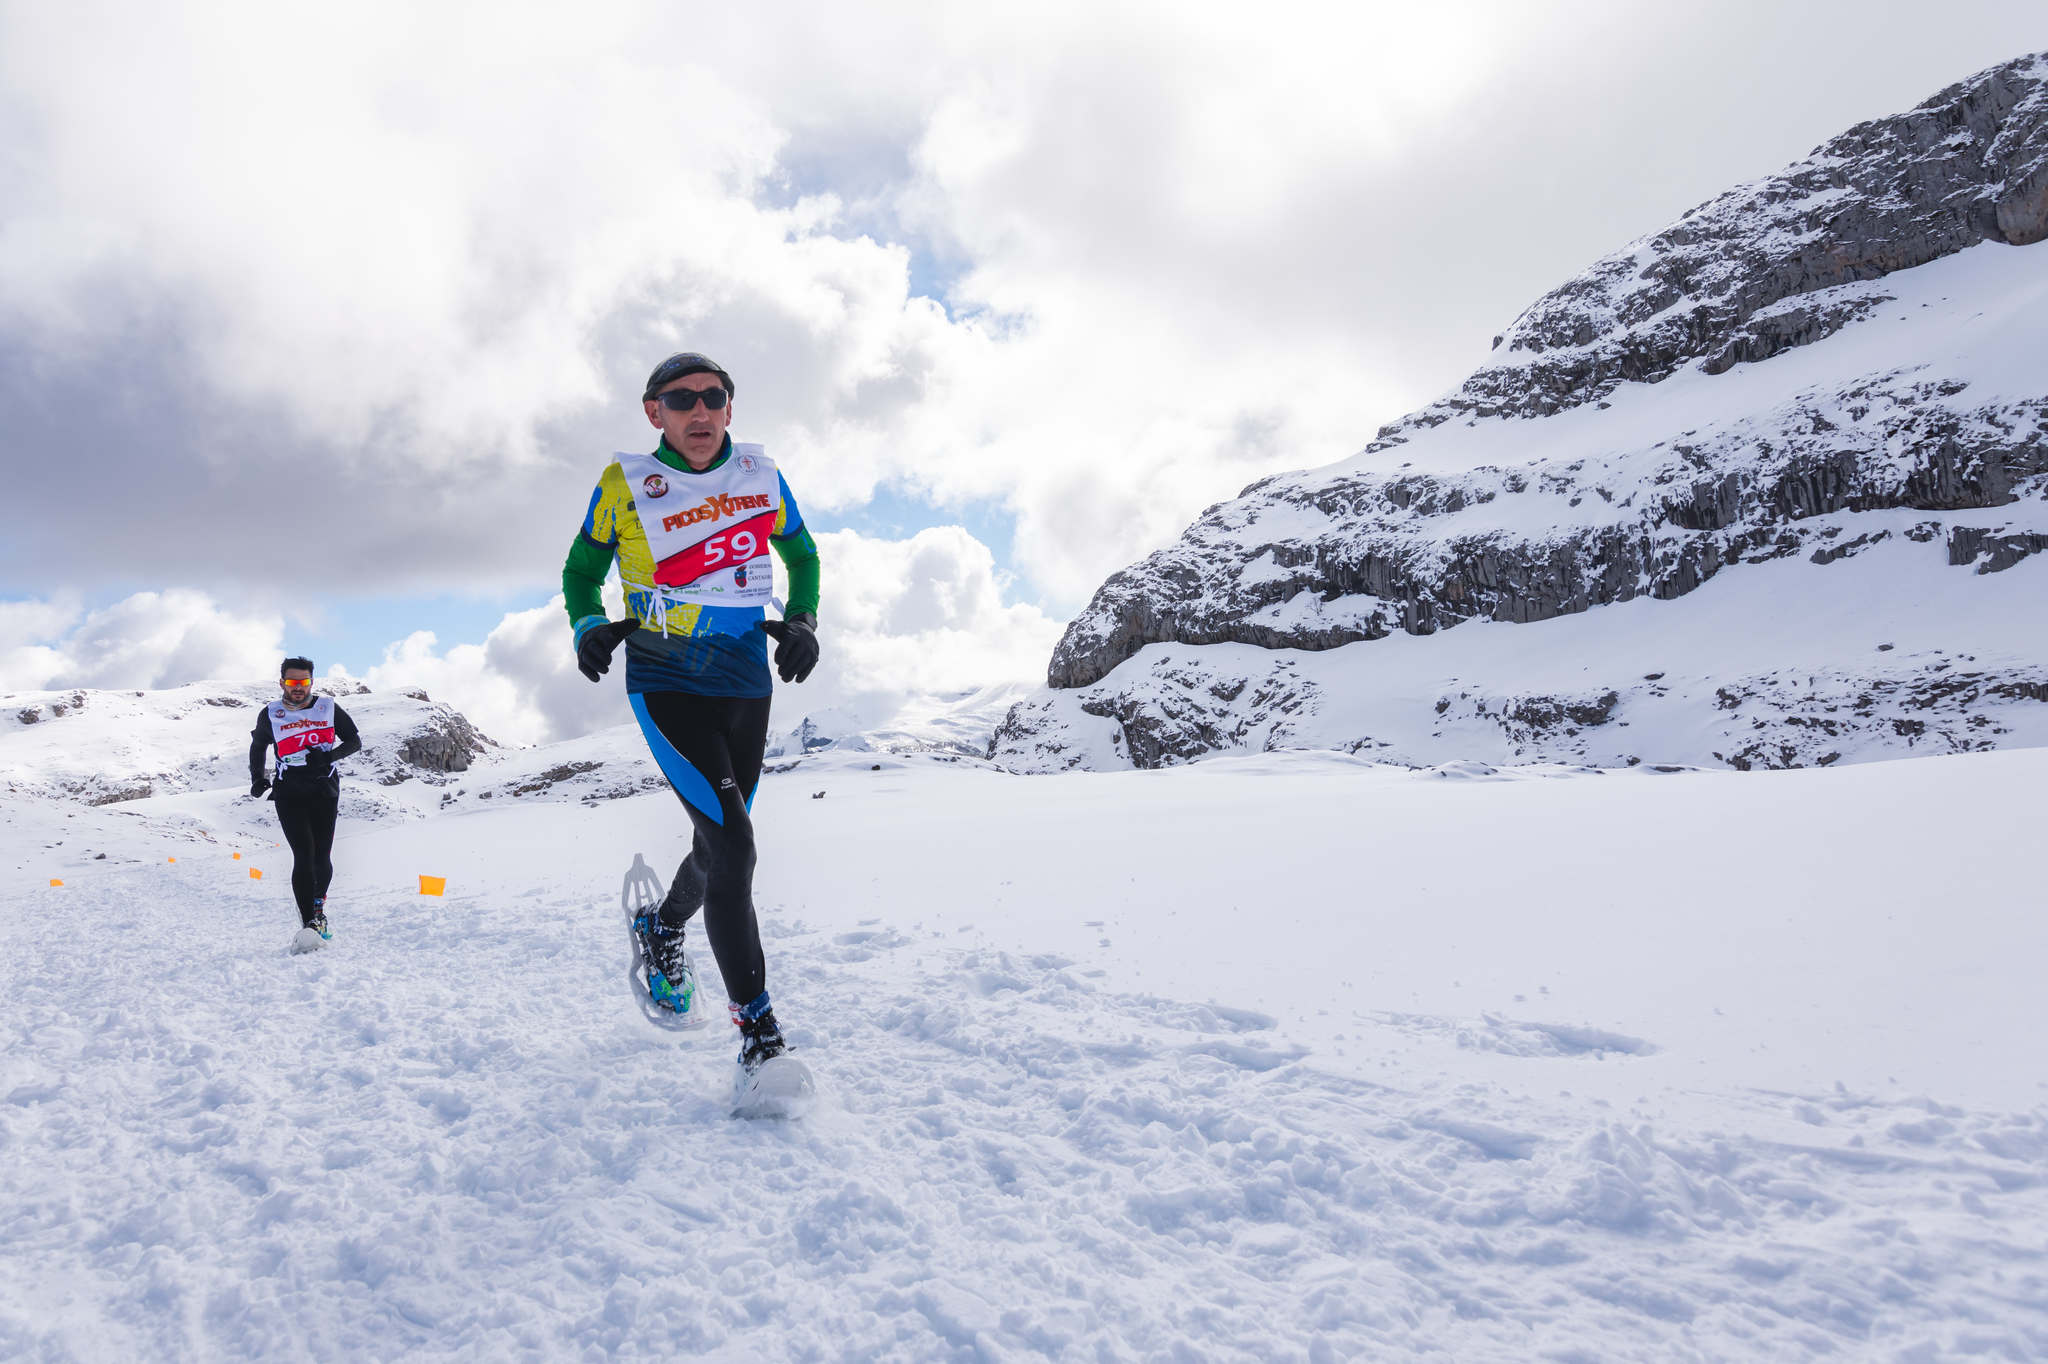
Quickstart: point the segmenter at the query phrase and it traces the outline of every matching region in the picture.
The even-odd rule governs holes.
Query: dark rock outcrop
[[[21,708],[16,714],[17,721],[24,725],[36,724],[47,718],[60,718],[86,708],[87,694],[82,690],[74,690],[68,697]]]
[[[2033,554],[2048,550],[2048,535],[2030,532],[2003,532],[1998,530],[1960,526],[1951,529],[1948,538],[1948,560],[1953,567],[1976,563],[1976,572],[1982,574],[2004,571]]]
[[[466,772],[474,758],[496,745],[458,712],[444,705],[434,704],[434,715],[417,731],[401,740],[399,749],[402,760],[411,766],[436,773]]]

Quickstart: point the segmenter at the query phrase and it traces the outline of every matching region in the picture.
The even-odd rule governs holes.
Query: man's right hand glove
[[[640,627],[638,619],[627,619],[622,621],[593,624],[579,630],[576,639],[577,668],[594,684],[608,671],[612,655],[620,642]]]
[[[807,613],[799,612],[780,621],[766,620],[757,623],[758,627],[777,641],[774,653],[774,663],[782,681],[800,683],[806,680],[818,662],[819,648],[815,633],[815,620]]]
[[[249,794],[251,799],[260,797],[270,788],[271,784],[267,778],[257,776],[252,782]]]

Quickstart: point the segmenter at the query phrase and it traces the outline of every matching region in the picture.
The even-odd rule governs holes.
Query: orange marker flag
[[[421,874],[419,878],[420,895],[441,896],[445,893],[446,878]]]
[[[251,879],[261,879],[263,874],[261,870],[253,867],[249,869],[249,875]]]
[[[232,856],[234,860],[240,860],[242,855],[238,852],[234,852]]]
[[[167,857],[167,861],[170,863],[176,863],[177,859],[175,856]]]
[[[49,882],[50,887],[62,887],[64,883],[61,879],[52,878]]]

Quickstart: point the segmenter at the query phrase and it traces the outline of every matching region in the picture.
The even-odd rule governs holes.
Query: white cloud
[[[790,701],[807,711],[867,693],[896,696],[945,694],[1008,681],[1043,681],[1046,663],[1062,625],[1030,604],[1004,604],[1005,583],[988,548],[959,526],[930,527],[903,541],[876,540],[848,532],[818,537],[826,577],[821,597],[821,686]]]
[[[0,602],[0,653],[54,639],[66,632],[83,615],[77,603],[69,601],[15,600]]]
[[[1040,680],[1061,625],[1032,606],[1003,603],[1004,582],[988,548],[963,529],[949,526],[925,529],[906,541],[884,541],[846,532],[819,536],[823,581],[820,614],[821,665],[804,684],[777,687],[777,724],[785,725],[801,714],[839,708],[879,724],[911,701],[948,696],[996,683]],[[566,615],[559,596],[544,607],[508,614],[481,645],[457,645],[441,650],[433,634],[421,631],[391,646],[365,679],[375,690],[418,687],[460,709],[495,739],[519,744],[565,739],[631,720],[621,695],[622,661],[595,687],[575,669]]]
[[[589,683],[576,669],[568,623],[560,595],[544,606],[507,614],[480,645],[457,644],[437,652],[438,640],[432,632],[419,631],[388,647],[381,662],[367,671],[363,680],[374,690],[423,689],[436,700],[453,705],[490,736],[504,743],[539,743],[576,736],[627,720],[616,694]],[[607,681],[613,689],[621,670],[616,663]]]
[[[1204,506],[1268,472],[1336,460],[1484,357],[1486,339],[1544,287],[1741,176],[1763,174],[1857,118],[1887,113],[2036,39],[2034,5],[1957,2],[1932,30],[1901,0],[1803,6],[1642,7],[1616,3],[1264,4],[841,5],[795,0],[764,10],[522,6],[19,5],[0,11],[0,348],[61,372],[88,395],[108,364],[143,412],[196,391],[180,440],[113,442],[96,410],[44,436],[107,465],[94,497],[110,528],[186,527],[152,552],[169,580],[248,581],[260,556],[221,553],[249,524],[243,485],[315,466],[332,475],[360,570],[420,590],[455,563],[517,588],[551,579],[555,562],[530,544],[557,505],[565,528],[605,451],[645,442],[633,387],[656,357],[683,343],[717,354],[738,376],[737,431],[770,444],[812,512],[849,510],[892,481],[944,505],[987,499],[1012,512],[1022,594],[1056,611],[1077,608],[1104,574],[1167,540]],[[58,491],[45,478],[0,527],[12,544],[42,546]],[[948,311],[910,291],[932,269],[951,279]],[[216,406],[264,439],[221,440]]]
[[[911,702],[944,698],[992,684],[1039,681],[1061,625],[1031,605],[1004,603],[1008,583],[987,547],[962,528],[944,525],[896,542],[844,532],[819,536],[823,576],[820,616],[821,665],[804,685],[778,687],[778,723],[836,707],[879,724]],[[138,593],[90,613],[63,601],[0,601],[0,692],[77,687],[164,688],[201,680],[269,678],[285,653],[285,619],[276,613],[229,610],[197,590]],[[507,613],[480,644],[442,645],[432,632],[418,631],[392,644],[361,679],[374,690],[420,689],[458,709],[500,742],[540,744],[630,721],[621,693],[622,659],[600,685],[590,684],[576,669],[560,595],[540,607]],[[606,590],[611,615],[621,615],[615,581]]]
[[[284,619],[273,613],[226,610],[201,591],[176,589],[137,593],[98,611],[85,612],[64,604],[34,600],[0,603],[0,690],[44,690],[76,687],[152,689],[202,680],[271,677],[283,654]]]

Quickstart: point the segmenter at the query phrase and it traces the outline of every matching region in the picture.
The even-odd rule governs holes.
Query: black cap
[[[707,356],[692,352],[680,352],[670,356],[659,364],[650,375],[643,396],[643,401],[652,400],[665,385],[681,377],[695,373],[711,373],[717,376],[729,397],[735,394],[735,386],[729,374]]]

